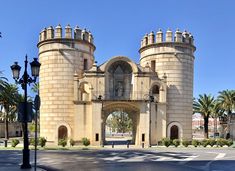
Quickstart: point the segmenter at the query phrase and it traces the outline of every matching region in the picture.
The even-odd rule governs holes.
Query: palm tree
[[[7,78],[6,78],[2,76],[1,75],[2,75],[2,71],[0,71],[0,91],[1,91],[5,88],[4,87],[7,83]]]
[[[5,77],[1,76],[2,75],[2,71],[0,71],[0,93],[4,90],[4,87],[6,84],[7,79]],[[3,114],[4,116],[3,112],[3,108],[0,103],[0,118],[2,121],[4,117]]]
[[[224,90],[219,92],[218,100],[221,106],[226,112],[228,115],[231,114],[234,109],[235,105],[235,90]]]
[[[211,115],[214,120],[214,133],[218,132],[217,131],[217,118],[224,115],[225,110],[222,108],[221,107],[221,106],[218,100],[215,100],[212,111]]]
[[[199,113],[203,116],[204,120],[204,137],[207,138],[208,138],[208,124],[210,115],[211,115],[214,104],[214,100],[215,101],[213,96],[204,94],[205,95],[199,95],[199,98],[194,100],[193,105],[193,113]]]
[[[228,119],[228,123],[230,123],[230,118],[231,114],[234,110],[235,106],[235,90],[224,90],[219,92],[218,100],[220,104],[221,108],[223,108],[226,112]],[[230,129],[229,124],[227,126],[229,132]],[[229,139],[229,135],[228,133],[228,137]]]
[[[2,110],[5,115],[4,114],[5,126],[5,139],[8,139],[9,137],[8,130],[8,126],[9,118],[10,118],[14,117],[15,113],[16,112],[12,112],[17,110],[14,109],[16,109],[18,93],[18,89],[15,85],[7,83],[4,87],[4,88],[0,93],[0,105],[1,105],[3,110]],[[10,117],[9,117],[10,113],[12,116]]]
[[[32,92],[37,93],[39,92],[39,83],[35,83],[31,89]]]

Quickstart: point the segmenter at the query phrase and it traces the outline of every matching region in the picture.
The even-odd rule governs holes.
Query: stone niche
[[[109,67],[108,72],[108,79],[109,89],[107,94],[109,94],[109,98],[112,99],[124,99],[122,100],[130,99],[131,95],[132,85],[131,81],[132,79],[132,71],[133,73],[131,66],[125,61],[116,61]]]

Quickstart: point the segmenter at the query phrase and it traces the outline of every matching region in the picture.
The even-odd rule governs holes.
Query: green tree
[[[221,106],[221,108],[223,108],[229,116],[231,114],[235,107],[235,90],[224,90],[219,92],[218,100]]]
[[[31,89],[32,92],[34,93],[38,93],[39,91],[39,83],[35,83],[35,85],[34,83]]]
[[[208,126],[209,118],[212,112],[215,102],[215,100],[213,96],[204,94],[205,95],[199,95],[199,98],[198,99],[194,99],[193,106],[193,113],[199,113],[203,116],[204,120],[204,137],[207,138],[208,138]]]
[[[18,103],[17,99],[18,97],[18,87],[17,89],[16,85],[10,84],[7,83],[4,87],[4,88],[0,93],[0,105],[1,105],[4,116],[5,126],[5,138],[7,139],[9,138],[8,129],[8,124],[10,117],[11,119],[15,118],[16,111],[16,107]]]
[[[2,75],[2,71],[0,71],[0,92],[3,91],[5,86],[6,86],[7,82],[7,78],[3,76]]]
[[[122,112],[116,111],[118,112],[113,112],[110,117],[108,117],[106,122],[107,126],[111,128],[113,133],[115,131],[116,131],[120,133],[123,133],[132,131],[132,121],[129,117],[127,113],[123,112]]]
[[[40,111],[34,111],[33,114],[33,120],[36,121],[36,113],[37,115],[37,124],[38,122],[37,127],[37,131],[41,130],[40,129],[39,127],[40,125],[39,126],[40,118],[39,116],[41,115],[39,115]],[[36,94],[39,94],[39,83],[35,83],[35,85],[34,83],[31,89],[32,92]],[[31,130],[29,131],[34,132],[35,132],[35,123],[34,123],[32,124],[31,125]]]
[[[217,118],[224,115],[225,110],[222,108],[221,107],[221,106],[218,100],[215,100],[212,110],[211,116],[214,120],[214,133],[217,132]]]
[[[220,104],[220,107],[224,109],[227,115],[228,121],[229,122],[230,122],[230,118],[231,114],[234,110],[235,106],[235,90],[224,90],[219,92],[218,100]],[[228,125],[228,130],[230,130],[229,123]]]

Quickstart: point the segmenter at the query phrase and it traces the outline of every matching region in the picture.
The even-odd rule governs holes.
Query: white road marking
[[[158,161],[170,160],[170,158],[168,157],[161,157],[158,159],[155,160]]]
[[[215,158],[215,160],[217,160],[221,159],[225,157],[226,153],[219,153]]]

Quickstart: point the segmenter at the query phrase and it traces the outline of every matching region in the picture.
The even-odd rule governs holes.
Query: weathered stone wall
[[[166,76],[167,84],[167,125],[173,122],[180,124],[182,129],[183,135],[184,136],[179,138],[186,138],[190,139],[192,135],[192,111],[193,89],[194,60],[194,54],[195,48],[193,44],[193,39],[192,35],[187,32],[181,33],[178,29],[175,33],[174,40],[172,38],[172,32],[168,30],[165,37],[166,37],[165,42],[163,38],[163,34],[161,31],[157,32],[155,41],[155,35],[151,33],[145,36],[141,43],[140,56],[140,65],[144,66],[148,65],[152,67],[153,64],[155,64],[155,70],[160,78]]]
[[[48,141],[58,141],[58,128],[63,125],[67,127],[68,131],[68,137],[73,139],[74,121],[74,89],[74,74],[81,76],[84,70],[84,59],[87,59],[87,70],[93,65],[94,59],[93,55],[95,48],[91,40],[85,35],[92,36],[84,31],[84,35],[81,31],[81,35],[79,38],[74,32],[74,37],[71,31],[73,30],[68,26],[66,26],[65,31],[65,36],[63,39],[62,33],[62,29],[60,29],[59,25],[56,29],[56,35],[54,38],[54,31],[52,27],[44,30],[40,33],[40,42],[38,43],[39,53],[39,59],[41,64],[40,73],[40,95],[41,99],[40,118],[40,136],[46,137]]]

